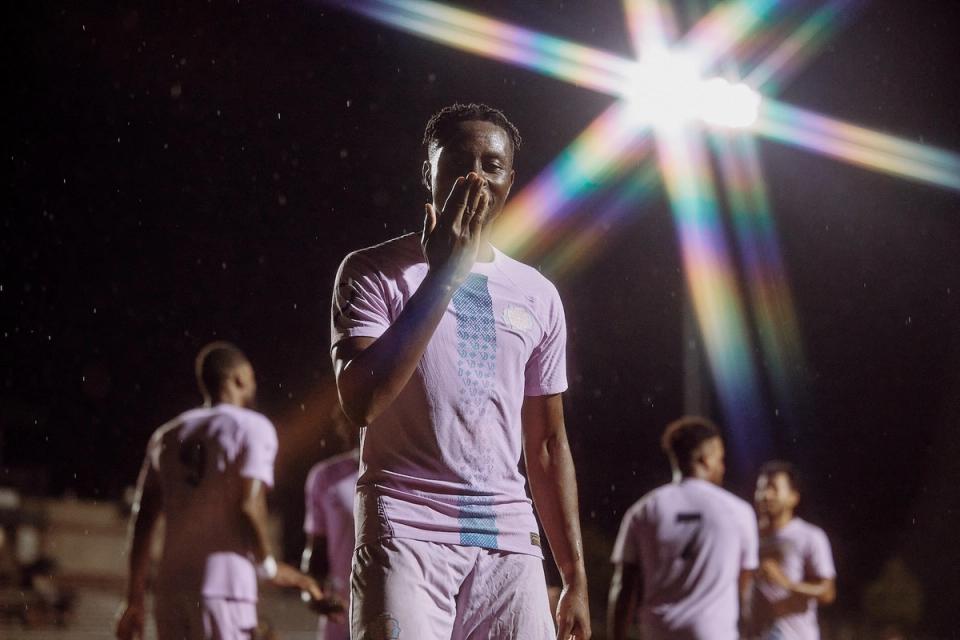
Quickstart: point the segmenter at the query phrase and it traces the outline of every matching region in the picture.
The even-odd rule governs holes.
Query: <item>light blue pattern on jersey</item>
[[[473,460],[461,471],[474,485],[482,485],[489,477],[493,466],[492,447],[483,446],[487,434],[483,424],[483,419],[489,406],[496,373],[497,340],[493,303],[488,287],[487,276],[471,273],[454,294],[452,301],[456,312],[457,334],[458,376],[461,382],[460,406],[467,428],[473,430],[474,446],[479,450],[471,452]],[[460,496],[458,500],[461,544],[489,548],[497,548],[498,529],[490,499],[483,496]]]
[[[492,498],[487,496],[458,496],[460,535],[460,545],[474,546],[492,549],[497,549],[499,531],[496,524],[496,517],[492,507]]]

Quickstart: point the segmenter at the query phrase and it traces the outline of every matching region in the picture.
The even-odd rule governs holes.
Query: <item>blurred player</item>
[[[831,604],[836,597],[835,578],[836,574],[829,541],[823,530],[793,515],[800,499],[798,475],[792,464],[773,460],[763,465],[758,475],[755,497],[760,529],[760,568],[757,573],[753,603],[755,628],[762,640],[818,640],[820,636],[817,615],[818,604]]]
[[[334,418],[334,427],[338,436],[349,443],[352,448],[347,452],[317,463],[309,472],[305,487],[305,512],[304,529],[306,541],[301,563],[301,570],[315,577],[324,587],[325,601],[315,602],[313,606],[320,613],[317,640],[349,640],[349,629],[345,619],[346,605],[349,601],[351,561],[355,545],[354,502],[359,464],[358,435],[337,406]]]
[[[674,482],[653,490],[632,506],[625,514],[612,556],[615,570],[610,589],[608,609],[608,635],[611,640],[625,640],[638,603],[643,640],[737,640],[738,620],[742,602],[749,592],[751,573],[757,568],[758,538],[756,521],[750,505],[720,487],[724,474],[724,446],[716,426],[705,418],[685,417],[670,424],[663,435],[662,444],[673,468]]]
[[[438,112],[426,126],[422,177],[431,194],[421,234],[411,234],[347,255],[338,274],[332,309],[332,353],[340,398],[348,418],[363,427],[357,499],[357,548],[353,558],[351,621],[353,637],[441,640],[468,638],[543,640],[558,637],[549,614],[538,527],[518,463],[524,454],[533,499],[565,582],[556,614],[560,638],[589,639],[590,627],[573,462],[567,442],[561,393],[567,388],[565,366],[566,332],[561,301],[555,287],[535,269],[511,259],[489,244],[493,225],[502,211],[514,179],[513,162],[521,137],[503,113],[483,105],[453,105]]]
[[[119,619],[115,635],[122,640],[144,637],[145,595],[153,533],[159,515],[165,515],[164,546],[155,588],[155,615],[159,640],[248,639],[257,625],[257,577],[265,578],[278,586],[300,587],[320,600],[323,594],[313,579],[274,559],[268,537],[266,491],[273,483],[273,468],[277,447],[276,430],[266,417],[249,409],[255,398],[256,385],[252,365],[239,349],[225,342],[215,342],[203,348],[196,359],[197,382],[204,397],[204,407],[187,411],[160,428],[151,437],[139,479],[137,499],[133,510],[126,608]]]

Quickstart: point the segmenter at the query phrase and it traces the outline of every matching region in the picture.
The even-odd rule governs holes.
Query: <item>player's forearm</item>
[[[154,527],[159,514],[151,509],[142,509],[138,506],[131,530],[129,550],[129,576],[127,590],[127,603],[139,604],[143,602],[145,594],[150,562],[150,549],[152,545]]]
[[[540,443],[527,459],[528,472],[533,499],[565,585],[585,582],[585,575],[574,462],[565,436],[562,432],[550,436]]]
[[[629,627],[630,612],[633,608],[633,597],[629,588],[624,586],[620,580],[615,578],[611,585],[608,597],[607,622],[607,631],[609,640],[626,640]]]
[[[459,284],[449,270],[438,269],[430,272],[410,299],[394,323],[376,340],[356,355],[337,373],[337,385],[344,411],[355,424],[366,426],[375,420],[396,398],[412,376],[450,301]]]
[[[836,594],[835,584],[833,580],[825,580],[814,582],[797,582],[791,583],[787,589],[794,593],[816,599],[821,604],[830,604],[835,600]]]

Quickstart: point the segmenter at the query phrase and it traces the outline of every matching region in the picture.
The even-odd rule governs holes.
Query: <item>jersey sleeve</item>
[[[806,564],[806,569],[813,575],[820,579],[832,579],[836,577],[836,571],[833,558],[832,549],[828,539],[824,531],[820,529],[816,529],[812,537],[810,549]]]
[[[742,517],[743,537],[743,541],[741,549],[740,566],[741,570],[751,571],[757,569],[759,565],[759,538],[757,522],[753,509],[745,503],[743,503]]]
[[[321,499],[324,488],[322,469],[318,466],[312,469],[308,475],[305,487],[305,515],[303,528],[305,534],[315,536],[325,535],[327,528],[325,517],[322,507]]]
[[[274,464],[278,448],[278,442],[275,428],[265,417],[249,424],[244,437],[240,457],[240,467],[239,472],[242,477],[259,480],[272,487],[274,483]]]
[[[639,541],[638,531],[641,521],[641,510],[635,506],[627,511],[623,518],[611,555],[611,561],[615,564],[640,564]]]
[[[361,252],[354,252],[346,257],[339,268],[334,288],[331,311],[331,349],[343,339],[351,337],[362,337],[379,338],[391,324],[386,291],[374,265]]]
[[[525,395],[532,396],[550,395],[563,392],[567,389],[566,363],[566,353],[567,331],[562,303],[556,289],[550,284],[551,294],[542,319],[545,329],[542,339],[532,352],[525,369]]]

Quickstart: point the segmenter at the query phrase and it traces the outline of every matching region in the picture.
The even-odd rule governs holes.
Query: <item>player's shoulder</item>
[[[810,522],[798,517],[794,517],[790,522],[788,526],[792,527],[798,534],[807,540],[811,541],[824,540],[828,540],[826,533],[822,528]]]
[[[359,466],[358,453],[355,449],[320,461],[313,465],[308,473],[307,484],[311,486],[333,482],[340,478],[357,472]]]
[[[667,483],[651,490],[642,496],[632,504],[625,514],[625,518],[638,519],[655,515],[657,511],[666,504],[671,504],[673,501],[671,496],[678,486],[674,483]]]
[[[272,422],[263,414],[248,408],[227,404],[215,405],[214,410],[219,414],[232,419],[238,431],[244,432],[250,435],[276,440],[276,430]]]
[[[390,268],[401,268],[425,262],[418,235],[410,233],[373,245],[355,250],[347,254],[342,262],[341,268],[348,267],[361,270],[366,269],[380,271]]]
[[[501,270],[520,286],[535,292],[543,292],[558,297],[557,289],[553,282],[536,268],[511,257],[494,247],[495,256]]]

